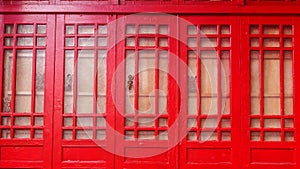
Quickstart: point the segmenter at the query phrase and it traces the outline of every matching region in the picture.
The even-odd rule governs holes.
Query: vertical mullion
[[[201,75],[200,77],[201,71],[201,59],[200,61],[201,53],[200,45],[201,43],[201,34],[200,25],[197,25],[196,30],[197,28],[197,49],[196,53],[197,65],[197,76],[196,80],[197,84],[196,89],[197,89],[196,93],[197,101],[197,140],[200,140],[201,132],[200,134],[201,126],[201,117],[200,119],[201,111],[201,81]]]
[[[94,25],[95,26],[94,37],[94,45],[95,43],[94,50],[94,87],[93,108],[93,127],[93,139],[96,139],[96,135],[97,117],[97,108],[98,90],[98,86],[97,88],[98,80],[98,26],[96,22]]]
[[[261,141],[264,141],[264,130],[262,130],[264,127],[264,121],[263,117],[264,113],[264,65],[263,67],[264,63],[263,48],[263,40],[262,35],[263,29],[261,23],[259,26],[259,49],[260,53],[259,57],[260,71],[260,78],[259,76],[260,82],[260,135]]]
[[[217,111],[219,124],[218,122],[218,141],[221,141],[220,122],[222,118],[221,115],[222,100],[222,96],[221,79],[221,55],[220,50],[221,46],[220,29],[220,25],[217,25],[217,53],[218,73],[217,89],[218,105],[218,109]]]
[[[17,56],[16,47],[15,49],[17,42],[16,36],[17,28],[17,24],[14,24],[14,30],[13,35],[14,33],[13,40],[13,46],[12,65],[12,79],[11,94],[11,110],[12,116],[11,121],[11,125],[14,125],[14,116],[15,108],[15,104],[16,86],[16,66]],[[13,138],[14,136],[14,131],[12,127],[11,126],[10,138]]]
[[[281,124],[281,140],[283,143],[284,139],[284,68],[283,51],[283,27],[281,23],[279,28],[280,34],[280,66],[280,108]]]
[[[76,138],[76,130],[75,130],[77,122],[76,114],[77,114],[76,110],[77,106],[77,75],[78,51],[78,35],[77,37],[78,29],[77,31],[78,25],[76,24],[74,24],[74,41],[74,67],[73,71],[74,71],[73,92],[73,114],[73,127],[72,131],[73,131],[72,139],[75,140]]]
[[[138,125],[138,111],[139,111],[138,107],[138,103],[139,89],[138,91],[139,85],[139,59],[138,61],[139,56],[138,39],[139,41],[138,30],[139,25],[136,25],[135,30],[136,28],[135,43],[135,68],[134,81],[135,85],[134,92],[134,137],[136,141],[138,137],[138,129],[137,131]]]
[[[159,50],[156,49],[155,56],[155,117],[158,117],[159,115],[158,113],[159,109],[159,105],[158,107],[159,101]],[[159,122],[159,118],[155,118],[155,136],[157,136],[156,138],[158,138],[158,131]]]
[[[34,132],[33,128],[34,124],[34,119],[33,114],[35,111],[35,97],[36,79],[36,47],[37,43],[36,36],[36,26],[37,26],[34,22],[33,27],[34,25],[33,31],[34,29],[33,38],[33,46],[32,67],[32,86],[31,91],[32,89],[31,98],[31,126],[30,130],[31,130],[30,134],[30,138],[32,139],[34,135],[33,132]]]

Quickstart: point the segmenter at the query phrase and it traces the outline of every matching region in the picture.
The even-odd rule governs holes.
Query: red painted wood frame
[[[4,67],[4,60],[11,59],[11,81],[8,83],[11,84],[11,91],[7,90],[10,99],[8,103],[1,99],[0,105],[2,113],[0,114],[1,124],[1,140],[0,138],[1,155],[0,168],[26,167],[37,168],[51,168],[52,162],[52,138],[53,134],[52,127],[53,98],[54,68],[54,49],[55,19],[54,15],[1,15],[1,24],[0,28],[1,34],[1,44],[0,64]],[[21,101],[16,99],[23,94],[19,87],[16,88],[17,74],[20,79],[20,72],[17,71],[18,60],[22,59],[21,52],[26,51],[30,53],[31,62],[30,73],[32,76],[27,77],[31,87],[30,96],[29,100],[31,100],[29,111],[20,111],[17,105]],[[44,73],[43,77],[45,82],[40,91],[36,90],[37,82],[37,67],[35,63],[39,58],[44,58]],[[43,110],[37,111],[35,99],[37,99],[38,93],[44,93],[42,100],[45,100]],[[22,27],[28,25],[32,28],[30,33],[21,31]],[[45,38],[45,44],[40,46],[38,41],[39,38]],[[31,43],[20,43],[22,38],[31,40]],[[1,98],[4,97],[4,87],[1,82]],[[24,117],[29,120],[24,125],[20,119]],[[41,135],[36,138],[37,130],[41,131]],[[42,31],[39,30],[39,26],[46,28]],[[12,51],[8,56],[5,51]],[[1,74],[4,75],[4,69],[1,69]],[[1,76],[1,81],[4,82],[4,76]],[[5,104],[9,104],[6,107],[4,111]],[[38,53],[43,52],[42,56]],[[10,119],[6,123],[5,120]],[[5,137],[5,130],[7,135]]]
[[[84,129],[93,130],[92,140],[77,140],[76,131],[84,128],[77,125],[76,121],[77,117],[88,117],[93,118],[93,124],[97,123],[97,118],[105,117],[107,121],[106,125],[110,125],[123,135],[126,130],[132,129],[125,126],[124,112],[125,108],[116,113],[112,97],[116,97],[117,104],[124,104],[127,80],[125,76],[118,78],[123,87],[117,88],[116,95],[113,95],[108,87],[106,91],[106,111],[98,114],[96,105],[98,88],[93,87],[93,113],[82,115],[76,115],[76,103],[71,112],[64,112],[65,76],[65,50],[79,50],[83,49],[95,51],[94,58],[94,87],[97,83],[97,50],[104,50],[106,46],[98,47],[97,45],[81,48],[76,39],[73,46],[65,46],[66,38],[94,38],[94,44],[98,43],[96,38],[108,37],[108,46],[117,42],[115,29],[117,25],[124,26],[117,29],[125,35],[122,42],[117,43],[117,49],[108,49],[107,60],[107,86],[111,86],[113,75],[116,69],[126,57],[126,50],[139,50],[138,46],[128,47],[124,38],[131,37],[136,39],[140,37],[159,38],[159,34],[140,35],[126,34],[126,24],[135,25],[136,31],[139,25],[149,24],[150,21],[122,20],[108,28],[108,33],[100,34],[78,34],[78,30],[71,34],[66,34],[67,26],[73,26],[76,31],[80,25],[94,25],[94,32],[98,31],[98,25],[103,25],[115,19],[117,15],[56,15],[25,15],[1,15],[1,24],[0,31],[5,32],[4,24],[47,24],[46,35],[33,33],[29,35],[17,34],[15,26],[13,34],[6,33],[1,35],[0,43],[5,45],[5,38],[24,36],[40,37],[47,36],[47,46],[41,48],[46,50],[45,87],[45,109],[43,114],[44,120],[44,127],[29,126],[30,130],[43,129],[43,139],[37,139],[31,134],[30,139],[21,140],[17,139],[1,139],[1,155],[0,168],[24,167],[29,168],[95,168],[99,167],[114,168],[124,168],[145,167],[160,168],[164,167],[173,168],[196,168],[200,167],[209,168],[263,168],[267,167],[280,168],[298,168],[300,159],[298,153],[299,146],[297,142],[299,135],[298,129],[300,124],[297,113],[299,100],[298,93],[299,73],[297,67],[299,50],[297,49],[299,32],[299,18],[295,17],[269,16],[262,17],[254,16],[229,17],[193,16],[182,16],[200,29],[202,25],[216,25],[218,32],[213,38],[230,38],[230,47],[217,46],[218,51],[226,50],[231,52],[230,57],[230,96],[231,114],[224,117],[231,118],[231,127],[223,131],[231,131],[231,141],[222,141],[220,133],[223,128],[218,128],[218,141],[202,143],[194,142],[184,138],[180,144],[164,154],[150,158],[134,159],[115,156],[98,147],[100,146],[111,147],[120,140],[117,149],[132,148],[141,149],[140,144],[148,148],[160,146],[166,148],[174,141],[178,141],[176,133],[169,133],[168,141],[159,141],[155,144],[151,141],[139,141],[136,123],[133,129],[135,131],[134,140],[124,140],[124,138],[114,138],[114,133],[106,132],[106,138],[99,141],[94,133],[105,128],[93,126]],[[264,97],[260,96],[260,113],[256,115],[251,115],[250,94],[250,68],[251,62],[250,57],[251,51],[259,51],[260,68],[264,67],[264,59],[263,54],[264,50],[274,50],[280,52],[279,59],[281,67],[280,72],[280,115],[264,116]],[[284,115],[284,74],[283,69],[284,51],[292,51],[293,65],[293,115]],[[187,101],[188,93],[183,91],[179,92],[174,81],[169,77],[168,82],[169,87],[168,104],[169,118],[168,126],[173,124],[180,108],[175,106],[169,106],[179,102],[179,93],[182,92],[183,100]],[[175,54],[179,53],[180,58],[188,65],[188,50],[195,50],[170,38],[167,50]],[[184,101],[180,119],[179,133],[187,133],[187,119],[196,117],[187,115],[187,104]],[[281,40],[278,47],[251,46],[251,38],[259,39],[258,44],[263,45],[263,38],[273,38]],[[184,81],[180,84],[184,89],[188,87],[186,69],[182,68],[176,73],[176,63],[169,63],[169,71],[179,75]],[[40,48],[35,46],[31,47],[18,46],[15,41],[11,46],[1,45],[0,64],[4,64],[4,50],[33,49]],[[262,128],[265,118],[271,118],[280,119],[281,128],[277,129]],[[181,37],[202,38],[198,35],[187,35],[187,29],[186,25],[179,28],[169,27],[170,34],[179,32]],[[267,141],[263,139],[265,131],[274,132],[280,132],[280,141]],[[279,35],[270,35],[263,33],[262,26],[275,25],[279,27]],[[218,156],[215,160],[204,156],[200,159],[193,159],[191,155],[195,151],[197,155],[205,153]],[[283,127],[285,118],[294,120],[294,127],[288,128]],[[258,119],[262,122],[260,127],[251,128],[251,119]],[[219,33],[221,26],[230,26],[230,35]],[[260,71],[260,92],[264,92],[263,69]],[[6,117],[15,118],[16,112],[0,113],[1,118]],[[66,129],[72,131],[71,138],[67,140],[63,138],[63,133]],[[251,140],[251,132],[259,132],[259,141]],[[287,141],[285,132],[294,133],[294,141]],[[292,39],[293,45],[289,47],[284,46],[284,39]],[[75,70],[77,66],[78,52],[74,52],[73,60]],[[64,126],[64,118],[72,118],[71,126]],[[152,24],[167,25],[173,22],[162,20]],[[1,125],[1,129],[7,129],[11,130],[18,126]],[[258,26],[258,33],[251,34],[251,26]],[[284,26],[292,27],[291,33],[284,34]],[[135,78],[135,94],[138,93],[138,78]],[[30,118],[41,115],[34,112],[29,112]],[[76,89],[76,76],[77,71],[74,71],[74,84],[73,88]],[[201,132],[200,128],[195,128],[197,135],[197,140]],[[154,128],[155,136],[157,136],[158,129]],[[135,62],[138,63],[139,58],[136,54]],[[22,113],[21,115],[27,116],[29,113]],[[197,79],[201,78],[200,70]],[[11,105],[12,111],[14,107],[13,101]],[[72,94],[76,97],[76,90]],[[198,115],[197,120],[203,118]],[[10,136],[15,136],[12,131]],[[15,79],[11,83],[15,85]],[[10,121],[10,125],[16,124]],[[199,51],[204,50],[196,47]],[[197,82],[200,90],[201,85]],[[137,99],[137,94],[133,95]],[[138,102],[134,105],[138,107]],[[16,54],[12,56],[16,58]]]
[[[100,88],[97,87],[100,80],[106,81],[106,85],[111,87],[112,77],[115,67],[115,54],[113,49],[109,50],[107,46],[111,46],[114,42],[114,25],[110,25],[101,32],[101,26],[105,25],[110,21],[114,19],[112,16],[104,15],[99,16],[87,15],[57,15],[57,29],[56,36],[57,40],[55,82],[55,104],[54,119],[56,122],[54,125],[54,137],[53,141],[54,145],[53,164],[53,168],[72,168],[82,166],[89,168],[101,167],[104,168],[114,168],[114,154],[99,147],[105,147],[111,150],[114,146],[114,133],[107,129],[107,126],[114,128],[115,118],[115,111],[110,87],[107,87],[103,94],[106,101],[100,100],[99,95]],[[84,71],[89,67],[93,68],[90,73],[94,75],[91,80],[92,92],[87,94],[80,89],[80,72]],[[91,98],[89,102],[93,104],[86,113],[79,110],[80,98],[83,95],[90,95]],[[99,79],[98,74],[102,73],[97,69],[102,66],[100,63],[106,64],[107,72],[106,79]],[[90,51],[90,63],[88,67],[82,68],[80,65],[84,63],[84,55]],[[89,26],[92,32],[80,32],[80,26]],[[98,105],[98,101],[105,102],[106,109],[99,110]],[[70,109],[67,108],[67,96],[71,97]],[[88,40],[91,44],[79,44],[82,39]],[[106,41],[104,45],[99,44],[101,37]],[[106,58],[106,62],[99,62],[102,57]],[[70,66],[74,69],[68,71],[68,66]],[[88,124],[84,122],[88,119]],[[67,78],[70,74],[71,79]],[[67,81],[71,81],[70,85]]]
[[[122,155],[126,157],[116,156],[116,168],[177,168],[177,145],[178,130],[176,121],[178,109],[178,85],[176,81],[178,77],[178,69],[174,65],[178,65],[177,48],[177,28],[172,26],[177,25],[177,21],[176,17],[170,17],[167,15],[153,15],[149,14],[146,18],[144,15],[126,16],[120,16],[117,22],[120,27],[120,33],[117,33],[118,44],[117,45],[117,67],[121,70],[121,74],[117,73],[120,86],[116,88],[116,95],[117,105],[119,108],[115,119],[120,123],[116,123],[116,130],[122,134],[117,138],[116,147],[117,155]],[[154,72],[152,89],[156,92],[153,97],[150,93],[143,92],[145,84],[141,83],[140,78],[151,71]],[[167,83],[167,89],[164,98],[166,103],[164,112],[160,112],[161,100],[161,96],[159,90],[164,90],[161,85],[166,85],[160,83],[161,75],[168,72],[167,80],[162,83]],[[152,111],[149,107],[141,109],[140,98],[145,97],[147,100],[153,98]],[[127,97],[134,97],[132,104],[134,108],[133,115],[127,110],[127,104],[130,104]],[[133,89],[131,93],[128,89],[128,76],[134,76]],[[150,132],[151,138],[143,138],[143,132]],[[153,44],[142,44],[143,39],[151,40]],[[143,32],[143,27],[148,27],[152,30],[149,32]],[[148,154],[149,156],[141,158],[142,153]],[[133,137],[128,136],[130,132],[133,132]],[[128,70],[130,67],[134,68],[132,72]],[[131,119],[133,124],[127,124]],[[133,63],[127,64],[132,59]],[[146,123],[152,123],[151,127]],[[146,57],[150,60],[145,62]],[[145,122],[140,120],[146,119]],[[163,45],[161,40],[164,40]],[[133,28],[133,30],[128,29]]]
[[[299,101],[297,93],[298,89],[298,58],[299,51],[297,47],[299,43],[297,38],[299,35],[297,28],[299,25],[299,18],[293,17],[243,17],[241,25],[242,38],[241,51],[241,86],[242,90],[241,109],[241,145],[242,166],[249,168],[255,168],[257,169],[270,167],[275,168],[298,168],[299,162],[299,143],[295,142],[299,139],[299,133],[297,129],[299,128],[298,107]],[[272,71],[264,71],[271,62],[275,63],[281,68],[273,71],[280,74],[279,84],[274,81],[272,86],[277,85],[277,93],[270,95],[271,91],[268,87],[269,82],[264,79],[272,78]],[[268,102],[272,99],[277,99],[281,104],[273,104],[273,106],[279,106],[276,113],[269,111]],[[253,86],[251,80],[255,76],[258,78],[259,91],[255,92],[251,87]],[[264,29],[271,26],[276,26],[279,33],[275,35],[267,32]],[[254,67],[255,61],[259,71],[258,75],[251,74],[252,64]],[[267,121],[271,119],[279,121],[278,126],[269,126]],[[270,39],[277,40],[277,44],[267,45],[264,42]],[[286,63],[290,63],[291,71],[290,76],[286,74]],[[274,138],[268,141],[267,134],[273,134]],[[259,120],[259,125],[254,125],[255,120]],[[274,52],[277,54],[270,56],[270,52]],[[287,89],[285,87],[291,85],[294,87]],[[259,109],[254,108],[255,104],[259,106]],[[259,40],[259,42],[254,44],[254,40]],[[252,99],[257,99],[257,103]],[[292,84],[285,83],[288,81]]]
[[[207,16],[203,17],[189,16],[183,16],[180,25],[180,39],[186,43],[181,43],[180,48],[180,57],[188,66],[189,70],[185,67],[180,67],[180,75],[184,91],[182,93],[183,99],[180,126],[181,135],[186,135],[180,144],[180,168],[239,168],[240,133],[239,128],[240,124],[239,113],[240,109],[239,105],[240,91],[239,85],[240,71],[238,45],[239,32],[238,17],[215,17]],[[210,85],[217,87],[210,89],[214,92],[207,91],[207,82],[202,82],[205,78],[209,78]],[[195,77],[196,84],[198,89],[197,92],[192,90],[191,77]],[[196,96],[197,107],[189,104],[189,100]],[[189,43],[195,38],[195,46]],[[206,40],[210,40],[213,44],[205,44]],[[205,137],[211,135],[212,140]],[[207,111],[207,105],[212,107]],[[195,72],[189,72],[195,68]],[[213,125],[206,123],[217,123]],[[214,140],[214,133],[217,135]],[[192,62],[195,59],[196,64]],[[223,74],[229,74],[224,76]]]

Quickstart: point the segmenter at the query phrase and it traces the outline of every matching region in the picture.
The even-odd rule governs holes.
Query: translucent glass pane
[[[93,118],[91,117],[79,117],[77,118],[77,122],[76,126],[86,127],[93,126]]]
[[[18,50],[17,53],[16,77],[16,97],[15,112],[31,112],[31,99],[32,79],[32,50]]]
[[[153,131],[138,131],[138,139],[141,140],[154,140],[155,138],[155,132]]]
[[[263,34],[275,34],[279,35],[279,26],[277,25],[264,25],[263,28]]]
[[[18,25],[17,28],[17,33],[22,34],[30,34],[35,32],[33,31],[34,29],[33,25]]]
[[[267,128],[281,128],[281,119],[264,119],[264,127]]]
[[[260,119],[251,119],[251,124],[250,122],[251,126],[250,124],[251,128],[260,128],[261,127],[260,124]]]
[[[159,83],[160,95],[164,95],[164,96],[168,95],[168,58],[166,57],[162,57],[160,54],[159,56]]]
[[[78,38],[78,46],[94,46],[94,38],[90,37],[88,38]]]
[[[283,26],[283,34],[288,35],[292,35],[293,33],[292,26],[291,26],[285,25],[287,26]]]
[[[155,55],[154,50],[145,50],[139,52],[139,61],[138,65],[139,69],[139,95],[148,95],[152,92],[154,92],[155,86]]]
[[[155,32],[155,25],[140,25],[139,28],[139,34],[155,34],[156,30]]]
[[[126,88],[126,95],[125,100],[126,104],[125,107],[126,107],[125,111],[127,111],[124,113],[134,113],[134,95],[133,97],[134,92],[134,88],[135,82],[134,83],[135,73],[135,51],[128,50],[127,52],[126,50],[126,80],[125,84]]]
[[[287,96],[292,96],[293,94],[293,69],[292,60],[290,59],[284,59],[284,95]]]
[[[193,25],[188,25],[187,30],[187,34],[192,35],[198,34],[197,33],[197,26]]]
[[[76,133],[76,139],[89,139],[93,138],[93,134],[92,130],[77,130]]]
[[[230,34],[230,26],[228,25],[221,25],[221,34]]]
[[[14,125],[19,126],[31,126],[31,117],[19,116],[18,116],[14,118]]]
[[[73,112],[73,90],[74,72],[74,51],[72,50],[66,50],[65,53],[65,72],[64,87],[65,91],[64,98],[64,113],[69,113]]]
[[[102,37],[98,38],[98,46],[107,46],[107,38],[105,37]]]
[[[87,96],[81,95],[77,95],[77,104],[76,109],[78,114],[81,113],[93,113],[93,96]]]
[[[63,122],[63,126],[72,126],[73,124],[73,118],[71,117],[64,117]]]
[[[36,41],[37,45],[38,46],[46,46],[46,38],[44,37],[37,37],[37,43]]]
[[[104,130],[97,130],[96,133],[96,139],[99,140],[105,140],[106,138],[106,131]]]
[[[215,105],[218,105],[217,98],[215,97],[201,97],[201,105],[200,103],[201,110],[201,114],[206,115],[218,114],[217,113],[217,106]]]
[[[231,75],[230,70],[230,60],[229,58],[225,58],[223,59],[222,57],[221,62],[222,65],[221,72],[222,70],[221,75],[221,84],[222,96],[229,96],[230,94],[230,73]]]
[[[202,59],[201,62],[201,95],[204,96],[209,96],[216,95],[217,93],[217,89],[218,75],[217,71],[218,72],[216,68],[218,67],[218,63],[217,59]]]
[[[33,38],[31,37],[21,37],[17,38],[17,46],[33,46]]]
[[[75,44],[74,38],[65,38],[65,46],[74,46]]]
[[[203,47],[217,47],[218,43],[217,45],[217,38],[201,38],[200,41],[200,46]]]
[[[94,80],[94,51],[92,50],[81,50],[79,51],[78,51],[77,70],[77,90],[78,94],[88,94],[92,95],[93,94]]]
[[[98,34],[107,34],[108,30],[107,32],[107,25],[98,25]]]
[[[16,129],[14,132],[14,138],[30,138],[30,130]]]
[[[126,34],[135,34],[136,30],[135,25],[126,25]]]
[[[35,112],[44,112],[44,90],[45,72],[45,50],[37,50],[36,55],[36,82],[35,86],[36,90],[35,99]]]
[[[154,95],[150,96],[139,96],[138,99],[138,107],[139,113],[144,114],[154,114],[155,112],[155,99]]]
[[[169,33],[168,25],[159,25],[159,34],[164,34],[165,35]]]
[[[74,26],[72,25],[67,25],[66,27],[65,34],[74,34],[75,32]]]
[[[72,138],[72,132],[73,134],[72,130],[63,130],[63,139],[66,140],[71,140]]]
[[[34,130],[34,137],[35,139],[39,139],[43,138],[43,130]]]
[[[94,34],[94,25],[79,25],[78,28],[78,34]]]
[[[224,141],[230,141],[231,139],[231,132],[221,132],[221,140]]]
[[[46,32],[46,25],[40,24],[38,24],[37,27],[37,33],[40,34],[45,34]]]
[[[251,96],[260,96],[260,64],[258,59],[251,59],[250,66],[250,77],[251,75],[250,80],[251,78],[250,83],[250,90]]]
[[[6,34],[10,34],[14,32],[14,25],[10,24],[5,24],[5,32]]]
[[[5,37],[4,40],[4,45],[7,46],[13,46],[14,44],[13,38],[11,37]]]
[[[143,127],[154,127],[155,125],[155,119],[153,118],[138,118],[138,126]]]
[[[280,47],[280,42],[279,38],[264,38],[263,41],[263,47]]]
[[[259,47],[260,45],[259,38],[250,38],[250,46],[253,47]]]
[[[256,115],[260,114],[260,100],[257,96],[256,98],[251,98],[250,110],[251,114],[252,115]]]
[[[188,114],[194,114],[194,115],[198,114],[198,108],[197,110],[198,106],[197,101],[197,97],[189,96],[188,101]]]
[[[44,118],[42,117],[34,117],[34,125],[37,126],[43,126],[44,124]]]
[[[267,141],[281,141],[281,132],[264,132],[264,140]]]
[[[264,101],[264,114],[267,115],[280,115],[280,98],[265,98]]]
[[[203,25],[201,26],[200,27],[200,33],[203,34],[217,34],[217,26],[215,25]]]
[[[278,60],[264,60],[264,95],[267,96],[277,95],[278,96],[280,92],[280,61]]]
[[[139,41],[139,46],[152,46],[152,47],[156,45],[155,42],[155,38],[139,38],[139,39],[138,43]]]
[[[4,65],[3,82],[2,81],[3,89],[3,98],[2,111],[5,112],[10,112],[11,110],[10,104],[11,102],[11,86],[12,68],[12,50],[5,50],[4,53],[4,60],[3,67]]]

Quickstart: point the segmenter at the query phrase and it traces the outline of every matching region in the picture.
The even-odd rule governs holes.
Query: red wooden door
[[[239,128],[240,124],[239,119],[239,71],[240,73],[238,46],[238,39],[239,29],[237,17],[204,17],[186,16],[181,20],[180,27],[180,35],[183,42],[180,47],[180,56],[187,66],[185,67],[180,67],[180,74],[182,85],[185,90],[182,94],[183,99],[181,115],[180,128],[181,135],[184,136],[180,144],[180,168],[204,168],[208,169],[217,168],[239,168],[239,143],[240,137]]]
[[[292,17],[246,17],[243,19],[242,40],[243,41],[242,48],[242,86],[243,90],[242,95],[242,129],[240,135],[242,139],[242,156],[243,168],[253,168],[257,169],[266,168],[298,168],[295,164],[299,165],[299,150],[295,141],[299,138],[299,132],[294,130],[299,127],[299,119],[297,114],[299,101],[297,96],[299,75],[297,68],[299,63],[297,56],[299,52],[297,47],[299,44],[296,38],[299,34],[297,28],[299,24],[298,18]]]
[[[112,102],[112,97],[110,88],[112,75],[115,64],[114,52],[108,48],[114,41],[114,35],[115,27],[111,27],[107,24],[113,17],[106,15],[57,15],[57,22],[56,42],[57,46],[56,55],[55,86],[54,129],[53,168],[114,168],[114,157],[112,148],[114,148],[114,137],[113,133],[109,132],[109,128],[114,128],[114,121],[115,111]]]
[[[52,138],[53,87],[54,49],[54,41],[55,19],[53,15],[1,15],[0,24],[1,37],[0,42],[0,63],[1,67],[0,72],[0,89],[1,100],[0,103],[1,110],[0,117],[1,122],[0,131],[0,143],[1,155],[0,168],[26,167],[27,168],[51,168]]]
[[[142,14],[140,15],[130,15],[118,18],[117,23],[119,29],[117,35],[118,42],[116,75],[118,79],[116,85],[116,98],[117,102],[116,129],[119,134],[116,137],[116,168],[177,168],[176,160],[177,154],[177,141],[178,131],[176,119],[178,112],[178,62],[176,38],[177,36],[177,19],[168,15],[150,14]]]

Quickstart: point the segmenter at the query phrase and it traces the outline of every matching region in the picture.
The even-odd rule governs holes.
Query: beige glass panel
[[[270,34],[277,35],[275,34],[279,35],[279,25],[264,25],[263,28],[263,34]]]
[[[108,30],[107,29],[107,25],[98,25],[98,34],[107,34]]]
[[[293,99],[291,98],[284,98],[284,115],[293,115],[294,114],[293,109]]]
[[[159,96],[158,101],[158,112],[159,110],[158,114],[168,114],[168,112],[167,108],[168,108],[167,104],[168,100],[167,102],[167,96]]]
[[[94,79],[94,51],[92,50],[80,50],[82,51],[78,51],[77,72],[77,113],[92,113],[93,111],[93,99]]]
[[[218,34],[217,31],[217,26],[215,25],[204,25],[200,26],[200,33],[203,34]]]
[[[158,126],[161,127],[167,127],[168,125],[168,118],[159,118],[158,121]]]
[[[203,131],[200,133],[200,140],[203,141],[217,141],[218,139],[218,133],[216,132],[211,132],[213,131],[209,132]]]
[[[65,46],[74,46],[75,44],[74,38],[65,38]]]
[[[141,140],[154,140],[155,138],[155,132],[153,131],[138,131],[138,139]]]
[[[125,131],[125,140],[134,140],[134,131]]]
[[[264,132],[264,141],[281,141],[281,132]]]
[[[230,107],[230,98],[228,97],[224,98],[222,98],[221,113],[225,115],[226,114],[231,114]],[[215,106],[216,108],[216,105]]]
[[[10,104],[11,102],[11,89],[12,65],[12,57],[13,55],[12,50],[5,50],[4,53],[4,60],[3,67],[4,65],[3,82],[2,81],[3,89],[3,101],[2,108],[2,112],[10,112],[11,110]]]
[[[15,112],[31,112],[31,100],[32,90],[31,92],[32,86],[32,57],[33,55],[32,50],[18,50],[17,53],[16,75],[16,89],[15,108]]]
[[[158,134],[158,140],[168,140],[168,131],[159,131]]]
[[[286,59],[284,59],[284,95],[287,96],[292,96],[293,94],[293,67],[292,60],[288,58]]]
[[[231,38],[221,38],[221,47],[230,47],[231,46],[230,39]]]
[[[200,125],[201,123],[201,128],[217,128],[218,127],[218,123],[219,123],[218,119],[210,118],[206,118],[208,119],[201,119]]]
[[[155,119],[153,118],[138,118],[138,126],[143,127],[154,127],[155,125]]]
[[[265,59],[264,62],[264,96],[279,96],[280,92],[280,60],[270,59]]]
[[[250,38],[250,46],[253,47],[259,47],[260,45],[259,38]]]
[[[191,119],[188,119],[187,122],[187,127],[189,128],[193,128],[197,127],[197,119],[193,119],[195,118]]]
[[[74,34],[75,32],[74,26],[72,25],[67,25],[66,27],[65,34]]]
[[[217,91],[218,75],[218,68],[217,70],[218,64],[218,60],[216,59],[202,59],[201,62],[201,96],[210,96],[217,95]]]
[[[158,94],[165,96],[169,95],[168,94],[168,59],[167,55],[165,58],[161,53],[163,52],[160,52],[159,55],[159,87],[160,93]]]
[[[94,46],[94,38],[90,37],[86,37],[88,38],[78,38],[78,46]]]
[[[260,96],[260,64],[258,59],[251,59],[250,66],[250,86],[251,84],[250,89],[251,96],[258,96],[256,97]]]
[[[261,128],[260,123],[260,119],[254,118],[252,120],[251,118],[251,123],[250,124],[251,128]]]
[[[135,25],[126,25],[126,34],[135,34],[136,30],[136,29]]]
[[[37,139],[42,139],[43,137],[43,130],[39,130],[38,129],[34,130],[34,138]]]
[[[93,125],[93,118],[91,117],[79,117],[77,118],[77,122],[76,126],[87,127],[92,127]]]
[[[285,132],[284,137],[285,137],[285,141],[290,142],[290,141],[294,141],[294,132]]]
[[[159,47],[168,47],[168,42],[169,44],[168,39],[169,38],[160,38],[158,39],[159,43]]]
[[[138,42],[139,44],[139,46],[152,46],[152,47],[156,45],[155,42],[155,38],[139,38]]]
[[[5,33],[8,34],[14,33],[14,25],[10,24],[5,24]]]
[[[284,127],[287,128],[294,128],[294,119],[285,119],[284,122]]]
[[[44,37],[37,37],[36,41],[37,39],[36,45],[39,46],[46,46],[46,38]]]
[[[280,115],[280,99],[279,97],[277,98],[264,98],[264,115]]]
[[[107,51],[105,50],[98,50],[98,83],[97,81],[98,87],[97,85],[98,89],[98,94],[102,94],[104,95],[106,94],[107,74]]]
[[[30,130],[20,129],[16,129],[14,132],[14,138],[30,138]]]
[[[105,117],[98,117],[96,120],[98,128],[99,127],[105,127],[106,125],[106,121]]]
[[[30,126],[31,124],[31,117],[18,116],[14,118],[14,125],[19,126]]]
[[[258,132],[254,131],[256,132],[251,132],[251,137],[250,135],[251,141],[260,141],[260,132]]]
[[[225,119],[221,119],[221,127],[224,128],[230,128],[231,126],[231,119],[223,118]]]
[[[18,37],[17,40],[17,46],[33,46],[33,38],[31,37]]]
[[[63,126],[67,126],[66,127],[74,125],[73,124],[73,118],[71,117],[64,117]]]
[[[219,46],[217,45],[218,43],[217,42],[217,38],[200,38],[200,47],[215,47]]]
[[[189,96],[188,99],[188,114],[192,114],[197,115],[198,113],[198,108],[197,97],[195,96]]]
[[[223,59],[222,57],[221,62],[221,84],[222,96],[229,96],[230,94],[230,73],[231,75],[230,70],[230,62],[229,58],[225,58]]]
[[[72,113],[73,111],[73,95],[74,85],[73,86],[74,79],[74,51],[72,50],[66,50],[65,53],[65,68],[64,91],[64,113]]]
[[[259,115],[260,113],[260,98],[256,97],[252,97],[251,99],[250,108],[251,106],[250,111],[251,115]]]
[[[263,51],[263,55],[264,59],[280,59],[280,51],[279,50],[277,51]]]
[[[21,24],[23,25],[18,25],[17,28],[17,33],[20,34],[29,34],[34,33],[34,29],[33,25],[29,25]]]
[[[44,124],[44,118],[42,117],[34,117],[34,125],[37,126],[43,126]]]
[[[225,132],[221,132],[221,140],[224,141],[231,141],[231,132],[229,132],[223,131]]]
[[[35,100],[35,112],[44,112],[44,95],[45,77],[45,50],[37,50],[36,53],[36,84],[35,89],[36,87]]]
[[[168,25],[159,25],[158,29],[158,33],[161,34],[166,35],[170,32],[169,31]]]
[[[197,34],[197,26],[193,25],[188,25],[187,28],[187,34],[189,35],[193,35]]]
[[[13,38],[11,37],[5,37],[4,40],[4,46],[13,46],[14,44]]]
[[[263,47],[280,47],[280,42],[279,38],[264,38],[263,41]]]
[[[281,124],[281,119],[264,119],[264,127],[267,128],[281,128],[282,127]]]
[[[284,38],[283,41],[283,47],[293,47],[293,45],[292,38]]]
[[[145,50],[139,52],[139,61],[138,65],[139,69],[139,95],[148,95],[155,90],[155,57],[154,50],[149,50],[145,51]]]
[[[78,28],[78,34],[94,34],[94,25],[79,25]]]
[[[221,25],[220,30],[221,28],[221,34],[230,34],[230,26],[228,25]]]
[[[217,52],[212,50],[203,50],[201,51],[200,52],[200,57],[204,59],[209,58],[213,59],[217,59]]]
[[[188,131],[187,138],[188,140],[193,141],[197,140],[197,132],[191,131],[189,133]]]
[[[218,102],[216,97],[201,97],[201,101],[200,105],[201,109],[201,114],[204,115],[213,115],[217,114],[217,108]]]
[[[91,130],[77,130],[76,133],[76,139],[92,139],[93,137],[93,131]]]
[[[138,99],[138,109],[140,114],[154,114],[155,112],[155,99],[154,95],[149,95],[151,96],[139,96]]]
[[[140,25],[139,28],[139,34],[155,34],[156,30],[155,32],[155,25]]]
[[[98,40],[98,46],[107,46],[107,37],[99,37]]]
[[[46,25],[42,24],[38,24],[37,27],[37,33],[40,34],[45,34],[46,32]]]
[[[66,140],[71,140],[72,138],[73,133],[72,130],[63,130],[63,139]]]
[[[106,131],[104,130],[97,130],[96,133],[96,139],[99,140],[105,140],[106,138]]]
[[[189,38],[187,39],[188,47],[197,47],[197,38]]]
[[[293,33],[292,26],[286,25],[287,26],[283,26],[283,34],[286,35],[292,35]]]

